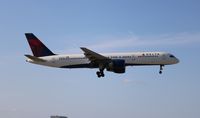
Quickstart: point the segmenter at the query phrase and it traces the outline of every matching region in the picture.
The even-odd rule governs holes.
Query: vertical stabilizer
[[[32,51],[33,55],[36,57],[48,56],[55,55],[55,54],[46,47],[33,33],[25,33],[25,35]]]

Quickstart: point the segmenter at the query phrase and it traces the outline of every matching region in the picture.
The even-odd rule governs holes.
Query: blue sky
[[[34,1],[20,0],[16,1],[0,0],[0,34],[1,45],[0,50],[1,54],[0,71],[0,117],[9,118],[47,118],[51,115],[65,115],[71,118],[119,118],[123,117],[128,118],[186,118],[190,117],[195,118],[200,118],[200,82],[199,77],[200,57],[198,51],[200,48],[200,17],[199,13],[200,9],[198,0],[170,0],[166,1],[162,0],[154,0],[150,1],[140,0],[74,0],[45,1],[34,0]],[[30,64],[25,62],[24,54],[32,54],[24,36],[24,32],[32,32],[36,35],[55,53],[83,53],[78,47],[85,46],[97,52],[113,52],[156,51],[164,51],[172,53],[180,59],[180,64],[165,67],[162,75],[158,74],[159,67],[128,67],[125,74],[119,75],[105,71],[106,77],[102,79],[98,79],[95,73],[97,69],[59,69],[46,67]]]

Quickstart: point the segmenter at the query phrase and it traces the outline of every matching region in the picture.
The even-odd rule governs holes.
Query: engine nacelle
[[[125,73],[125,60],[115,59],[117,60],[111,60],[113,61],[109,63],[107,67],[106,66],[107,71],[111,71],[117,73]]]

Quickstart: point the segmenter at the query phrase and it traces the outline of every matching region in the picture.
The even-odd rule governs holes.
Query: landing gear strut
[[[160,69],[159,74],[162,74],[162,72],[164,65],[160,65]]]

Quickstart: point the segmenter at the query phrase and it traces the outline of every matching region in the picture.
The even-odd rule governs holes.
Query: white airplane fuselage
[[[179,60],[171,54],[170,53],[162,52],[134,52],[130,53],[108,53],[102,54],[104,53],[100,54],[113,60],[116,59],[120,59],[125,60],[125,64],[126,66],[143,65],[166,65],[175,64],[179,62]],[[29,59],[27,59],[27,62],[46,66],[62,68],[99,68],[90,65],[90,60],[87,58],[86,58],[84,54],[68,54],[64,55],[57,55],[40,57],[38,58],[45,60],[44,62],[36,61]]]

